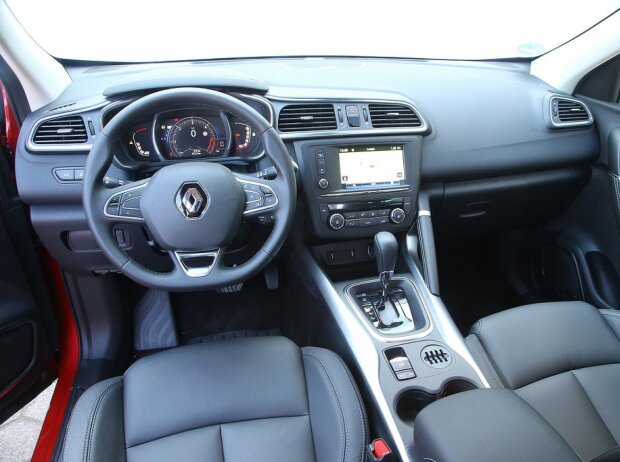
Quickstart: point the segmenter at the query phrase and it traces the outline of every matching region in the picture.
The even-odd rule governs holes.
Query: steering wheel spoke
[[[220,248],[208,251],[189,252],[181,251],[170,251],[168,252],[175,266],[175,270],[180,271],[190,278],[202,278],[207,276],[215,269],[221,266],[223,257],[224,250]]]
[[[107,220],[116,223],[129,223],[144,222],[144,220],[140,204],[141,197],[145,189],[148,185],[148,180],[136,183],[132,183],[114,188],[110,190],[103,190],[104,202],[102,213]]]
[[[244,218],[248,219],[270,214],[274,214],[278,209],[280,198],[279,183],[274,180],[266,180],[239,174],[235,174],[237,180],[240,184],[245,194],[245,207],[243,213]]]

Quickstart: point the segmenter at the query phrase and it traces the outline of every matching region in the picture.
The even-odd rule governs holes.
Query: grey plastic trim
[[[361,190],[346,192],[330,193],[322,194],[321,197],[335,197],[353,195],[360,195],[371,194],[386,193],[397,192],[410,191],[411,187],[399,187],[387,189],[377,189]]]
[[[94,105],[66,112],[51,114],[40,118],[30,131],[27,142],[27,149],[34,152],[43,152],[47,151],[56,152],[60,151],[65,152],[69,151],[74,152],[88,152],[92,147],[92,143],[51,144],[40,145],[34,143],[34,136],[39,127],[48,120],[53,119],[67,117],[73,115],[79,115],[83,117],[85,113],[101,108],[107,105],[107,102],[102,102]],[[91,139],[91,134],[87,136]],[[86,120],[84,125],[87,126]]]
[[[268,107],[270,115],[270,119],[269,121],[272,126],[274,126],[275,118],[275,112],[273,107],[271,103],[268,99],[263,97],[259,95],[251,94],[240,93],[236,93],[238,95],[250,99],[261,102]],[[231,97],[236,94],[231,92]]]
[[[589,109],[585,103],[575,98],[564,96],[556,95],[552,95],[546,103],[548,106],[548,110],[549,122],[552,128],[568,128],[573,127],[588,126],[593,124],[594,120],[592,115]],[[572,102],[577,103],[583,106],[585,110],[588,115],[588,119],[583,121],[573,122],[556,122],[553,117],[553,102],[557,100],[563,100]]]
[[[413,102],[404,99],[400,100],[377,99],[365,98],[294,98],[266,95],[269,100],[295,104],[296,103],[328,103],[335,104],[351,102],[366,104],[372,104],[379,103],[403,105],[412,109],[418,116],[421,122],[421,127],[397,128],[348,129],[323,130],[317,131],[282,132],[277,128],[277,124],[274,126],[283,140],[293,140],[323,138],[348,136],[371,135],[384,135],[421,134],[426,133],[429,129],[429,125],[421,112]]]

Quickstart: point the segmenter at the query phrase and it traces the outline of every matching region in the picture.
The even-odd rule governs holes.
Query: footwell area
[[[264,335],[276,335],[280,334],[285,319],[284,314],[286,299],[284,289],[267,289],[264,278],[261,274],[246,282],[240,292],[232,293],[219,293],[215,291],[190,293],[172,293],[171,298],[180,344],[207,342],[228,338]]]
[[[502,249],[495,236],[479,237],[441,241],[437,243],[437,250],[441,296],[450,313],[461,332],[465,335],[469,332],[470,327],[479,319],[490,314],[527,303],[513,288],[509,282],[506,266],[511,266],[510,262],[502,261]],[[513,263],[516,272],[517,261]]]

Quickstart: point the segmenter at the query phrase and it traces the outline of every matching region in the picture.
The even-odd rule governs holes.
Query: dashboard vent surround
[[[422,122],[418,114],[413,109],[408,106],[395,104],[388,104],[379,103],[375,104],[369,104],[369,109],[372,126],[376,128],[401,128],[418,127],[422,126]]]
[[[550,101],[551,103],[551,119],[554,126],[559,127],[570,127],[587,125],[591,125],[593,121],[592,115],[585,104],[575,99],[560,97],[552,97]]]
[[[37,128],[33,138],[33,143],[41,145],[62,144],[70,144],[87,143],[88,137],[84,121],[81,116],[67,116],[57,118],[49,119],[40,124]]]
[[[336,117],[333,104],[305,104],[303,105],[288,105],[282,108],[279,114],[278,123],[278,127],[281,132],[290,132],[314,130],[332,130],[337,129]]]

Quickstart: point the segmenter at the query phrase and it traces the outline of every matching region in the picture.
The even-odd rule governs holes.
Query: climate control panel
[[[397,197],[384,200],[334,203],[321,204],[319,212],[322,222],[326,224],[331,230],[339,230],[345,228],[365,228],[391,224],[398,225],[404,222],[407,217],[412,213],[412,199],[409,197]]]

